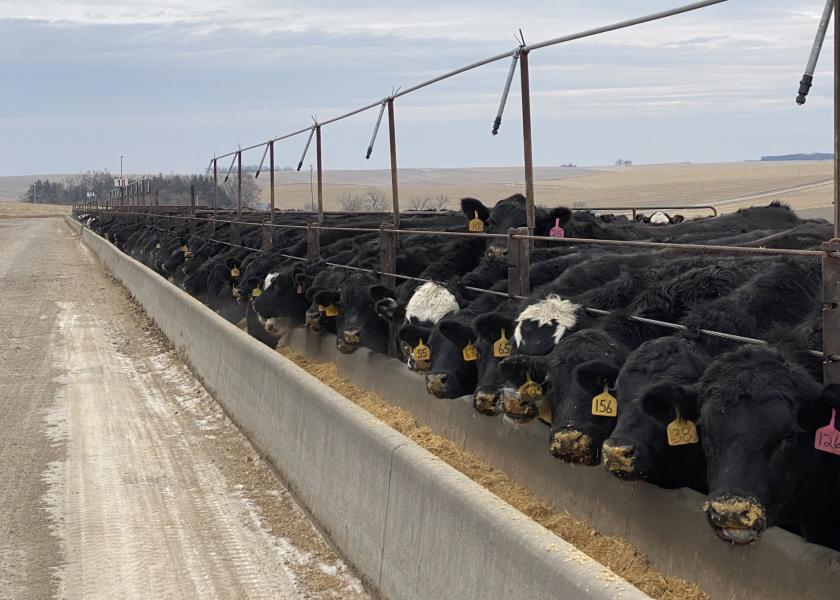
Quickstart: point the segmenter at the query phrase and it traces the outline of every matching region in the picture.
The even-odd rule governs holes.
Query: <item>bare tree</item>
[[[409,210],[420,211],[427,210],[428,197],[413,196],[408,202],[408,206]]]
[[[449,208],[450,201],[449,197],[443,194],[438,194],[432,198],[431,197],[430,204],[432,209],[439,211],[445,210]]]
[[[356,194],[349,192],[343,192],[338,199],[338,203],[342,210],[346,212],[358,212],[363,209],[365,202],[364,198]]]
[[[373,187],[369,187],[365,195],[364,200],[365,208],[371,212],[384,212],[386,205],[386,198],[383,192]]]

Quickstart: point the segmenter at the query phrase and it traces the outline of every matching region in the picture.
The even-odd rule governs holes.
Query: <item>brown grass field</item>
[[[711,204],[724,211],[781,200],[788,203],[808,216],[828,216],[832,202],[832,161],[791,161],[787,162],[754,162],[703,164],[672,164],[585,168],[535,167],[535,191],[537,203],[544,206],[562,205],[593,208],[627,205],[676,206]],[[490,205],[516,192],[524,192],[524,171],[517,167],[498,168],[425,169],[409,168],[400,170],[400,204],[403,211],[411,208],[413,199],[431,198],[442,195],[449,199],[448,207],[456,210],[460,197],[473,196]],[[339,199],[346,194],[363,195],[373,189],[384,195],[389,209],[391,204],[390,172],[386,170],[334,170],[324,172],[324,205],[327,210],[341,210]],[[317,203],[315,186],[310,187],[310,172],[277,171],[276,176],[275,197],[277,209],[308,209],[313,198]],[[66,175],[0,177],[0,215],[9,212],[6,202],[18,200],[34,178],[63,179]],[[267,204],[269,200],[269,177],[264,172],[257,181],[262,201]],[[681,211],[691,217],[691,211]]]
[[[538,205],[584,207],[689,205],[712,204],[726,211],[778,200],[791,204],[794,208],[811,210],[829,208],[832,202],[832,163],[828,161],[793,161],[789,162],[751,162],[739,163],[646,165],[617,168],[583,169],[543,168],[535,171],[535,194]],[[459,198],[472,195],[489,205],[516,192],[524,192],[524,178],[520,169],[473,169],[427,170],[427,177],[419,168],[401,171],[399,191],[401,210],[409,209],[413,198],[435,197],[441,194],[449,198],[449,208],[457,208]],[[390,206],[390,181],[388,171],[328,172],[324,182],[324,205],[327,210],[340,210],[339,200],[343,194],[364,194],[373,188],[385,195]],[[276,177],[275,200],[278,209],[308,209],[313,195],[317,201],[317,191],[310,188],[308,174],[278,173]],[[260,176],[261,200],[269,202],[268,177]]]
[[[29,217],[47,217],[62,216],[70,212],[71,206],[46,204],[37,204],[17,202],[0,202],[0,218]]]

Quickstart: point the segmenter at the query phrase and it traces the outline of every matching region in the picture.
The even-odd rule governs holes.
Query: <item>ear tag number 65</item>
[[[500,338],[493,344],[493,355],[497,358],[505,358],[511,356],[511,344],[507,339],[505,330],[501,329]]]

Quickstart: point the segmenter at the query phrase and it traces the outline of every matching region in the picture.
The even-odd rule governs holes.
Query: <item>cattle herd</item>
[[[400,235],[395,272],[408,277],[392,289],[379,282],[379,234],[356,230],[379,227],[381,215],[329,216],[325,224],[344,228],[322,230],[319,259],[307,259],[307,237],[304,228],[274,228],[272,249],[259,252],[260,228],[243,229],[239,246],[231,246],[230,224],[219,223],[213,237],[191,236],[184,220],[163,227],[105,212],[78,217],[122,250],[170,280],[232,322],[246,321],[249,333],[271,347],[292,327],[334,334],[338,350],[348,354],[363,346],[395,357],[425,375],[427,392],[444,399],[470,395],[478,413],[523,422],[540,419],[550,425],[546,448],[561,461],[603,467],[623,480],[645,480],[667,488],[688,486],[709,496],[704,508],[713,531],[729,543],[748,544],[770,525],[784,526],[811,541],[840,549],[840,448],[817,449],[815,440],[840,406],[840,385],[822,383],[822,359],[807,350],[821,348],[821,261],[813,256],[770,255],[538,241],[531,252],[531,293],[526,299],[506,295],[508,270],[505,239],[480,235],[441,236],[437,231],[501,233],[526,224],[524,197],[517,194],[489,207],[470,197],[462,200],[463,213],[405,214]],[[561,227],[566,237],[776,248],[815,249],[832,234],[827,221],[799,219],[787,206],[775,203],[716,217],[689,219],[660,213],[637,220],[560,208],[536,210],[535,235],[545,236]],[[768,344],[748,344],[706,334],[705,329],[766,340]],[[278,212],[278,225],[304,225],[308,215]],[[682,331],[632,319],[630,315],[685,325]],[[840,434],[832,429],[825,438],[836,445]]]

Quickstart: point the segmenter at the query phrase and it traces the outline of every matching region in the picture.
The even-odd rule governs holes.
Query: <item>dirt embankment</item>
[[[561,537],[641,590],[654,598],[664,600],[706,600],[710,597],[696,585],[677,578],[663,575],[654,569],[647,558],[625,540],[600,534],[588,522],[574,518],[566,512],[539,498],[511,480],[506,474],[488,465],[453,442],[433,433],[429,427],[420,425],[408,411],[393,406],[378,394],[356,386],[340,375],[335,364],[316,362],[283,346],[277,351],[374,416],[446,462],[451,466],[472,479],[526,515]]]
[[[0,202],[0,218],[31,217],[54,217],[63,216],[69,214],[71,207],[63,205],[43,204],[37,204],[17,202]]]

